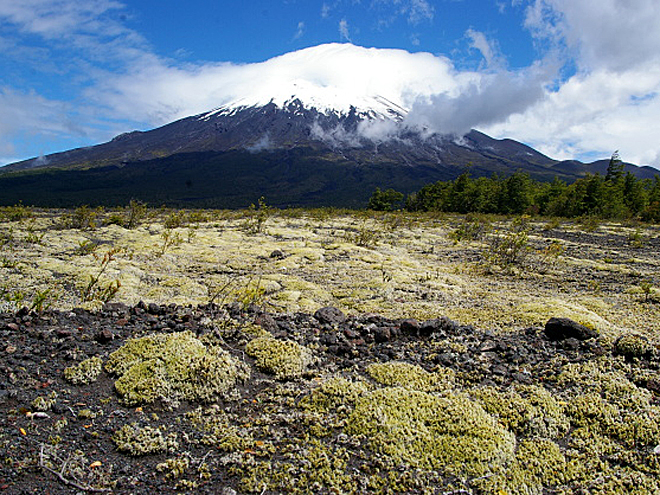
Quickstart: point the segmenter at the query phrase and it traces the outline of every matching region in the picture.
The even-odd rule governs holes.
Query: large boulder
[[[599,337],[597,330],[587,327],[568,318],[559,317],[561,318],[554,317],[549,319],[545,326],[545,334],[548,339],[554,341],[561,341],[573,338],[582,341]]]

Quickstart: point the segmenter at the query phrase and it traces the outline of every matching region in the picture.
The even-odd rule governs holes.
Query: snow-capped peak
[[[320,88],[316,91],[304,88],[305,84],[294,83],[291,92],[285,92],[275,95],[254,95],[242,98],[200,115],[200,120],[206,120],[213,116],[230,115],[247,108],[257,108],[272,104],[284,110],[291,110],[300,105],[308,110],[312,109],[324,114],[346,115],[353,112],[372,119],[401,121],[409,111],[381,95],[371,96],[346,95],[330,88]]]
[[[396,83],[387,84],[388,76],[382,72],[382,64],[377,63],[382,53],[348,44],[329,44],[310,48],[291,53],[254,65],[254,80],[242,87],[234,87],[230,94],[221,95],[226,101],[214,110],[199,117],[203,119],[220,114],[228,114],[240,109],[265,106],[272,103],[284,110],[297,100],[307,109],[314,109],[323,114],[347,114],[352,111],[373,119],[401,120],[408,113],[400,89]],[[371,78],[363,76],[372,68]]]

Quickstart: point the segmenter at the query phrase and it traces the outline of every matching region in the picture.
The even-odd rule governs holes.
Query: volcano
[[[523,171],[538,180],[551,180],[556,176],[570,182],[589,173],[605,173],[608,160],[585,164],[575,161],[556,161],[523,144],[510,139],[498,140],[474,130],[462,136],[440,134],[419,125],[411,125],[405,103],[387,95],[370,94],[368,87],[344,85],[343,89],[293,77],[264,82],[258,90],[209,111],[179,120],[152,130],[124,133],[104,144],[67,151],[12,164],[0,169],[0,202],[6,205],[20,202],[37,206],[64,207],[84,204],[112,206],[125,204],[133,198],[152,204],[185,207],[238,208],[254,203],[263,196],[268,204],[280,207],[316,206],[363,207],[376,187],[392,188],[408,194],[431,182],[453,179],[468,170],[474,177]],[[637,177],[652,177],[656,169],[627,165]],[[316,47],[307,51],[306,56],[320,56],[329,47]]]

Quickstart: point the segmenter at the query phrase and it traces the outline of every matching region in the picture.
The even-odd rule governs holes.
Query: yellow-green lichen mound
[[[403,464],[413,468],[443,470],[448,475],[467,477],[485,476],[501,470],[514,457],[515,443],[514,435],[496,422],[479,404],[462,394],[445,397],[399,387],[387,387],[373,392],[359,399],[352,414],[348,417],[346,431],[350,434],[364,436],[373,450],[389,459],[395,465]]]
[[[76,365],[68,367],[64,370],[64,378],[73,384],[88,384],[96,381],[102,370],[102,360],[98,357],[93,357],[82,361]]]
[[[576,442],[592,437],[594,439],[592,451],[596,449],[598,439],[606,443],[614,440],[629,448],[646,446],[653,447],[660,444],[660,408],[655,403],[651,392],[637,386],[628,379],[625,372],[625,365],[614,360],[602,360],[581,364],[567,365],[558,378],[558,383],[572,388],[571,393],[566,402],[565,411],[575,429],[572,433],[572,438]]]
[[[624,356],[627,360],[631,360],[635,358],[651,357],[655,350],[654,346],[650,343],[646,337],[635,334],[625,334],[616,340],[614,347],[614,353],[620,355]]]
[[[367,367],[366,371],[374,380],[383,385],[390,386],[399,386],[410,389],[427,392],[452,389],[454,385],[454,372],[450,369],[446,368],[442,368],[432,373],[428,372],[419,366],[403,362],[391,362],[380,364],[373,364]]]
[[[301,376],[305,369],[311,361],[311,352],[306,348],[293,341],[282,341],[269,336],[265,336],[254,339],[246,345],[246,353],[255,359],[257,367],[263,371],[274,375],[278,379],[293,379]]]
[[[360,397],[367,393],[369,389],[367,385],[363,382],[357,381],[352,381],[342,377],[333,377],[324,382],[307,396],[302,399],[299,404],[301,408],[314,411],[327,412],[332,409],[339,409],[339,412],[345,412],[350,410]]]
[[[566,434],[570,427],[570,421],[564,413],[563,405],[553,398],[551,394],[543,388],[532,385],[519,385],[514,389],[502,392],[493,387],[485,387],[473,391],[472,395],[478,400],[487,412],[496,418],[505,426],[517,435],[525,437],[558,438]]]
[[[244,374],[241,363],[237,362],[225,350],[213,345],[207,345],[188,331],[166,335],[152,335],[142,338],[129,340],[125,345],[110,355],[105,369],[120,376],[114,387],[125,405],[133,405],[160,400],[167,404],[175,404],[180,400],[196,400],[207,401],[230,390]]]
[[[559,446],[551,440],[543,439],[527,439],[520,442],[516,451],[515,458],[503,475],[476,480],[474,487],[485,493],[515,495],[540,495],[547,492],[548,488],[562,487],[570,475],[571,468]]]
[[[114,433],[112,439],[119,451],[135,456],[155,454],[166,452],[172,452],[178,448],[177,435],[173,433],[165,435],[162,430],[146,426],[141,428],[135,423],[125,425]]]

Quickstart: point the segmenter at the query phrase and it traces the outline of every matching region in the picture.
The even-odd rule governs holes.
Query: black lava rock
[[[334,324],[340,324],[346,321],[346,315],[342,311],[337,308],[333,307],[325,307],[321,308],[314,313],[314,317],[319,321],[323,323]]]
[[[554,317],[549,319],[545,326],[544,333],[549,340],[558,341],[574,338],[582,341],[598,337],[599,335],[595,329],[591,329],[568,318],[556,318]]]

